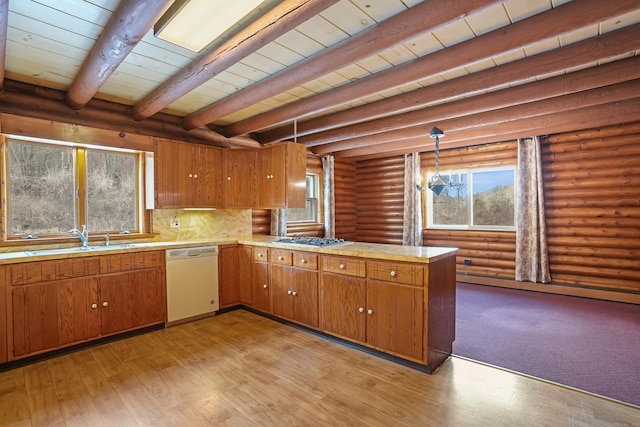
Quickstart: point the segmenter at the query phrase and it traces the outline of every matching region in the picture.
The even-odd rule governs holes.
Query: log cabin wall
[[[640,292],[640,123],[594,130],[553,135],[542,140],[545,204],[552,282],[626,292]]]
[[[486,276],[513,280],[515,276],[515,231],[455,230],[425,228],[423,232],[423,244],[427,246],[453,246],[459,248],[456,264],[457,274],[464,277],[467,282],[475,283],[474,276]],[[443,174],[448,170],[515,165],[517,161],[517,141],[497,143],[471,147],[446,150],[440,150],[440,168]],[[435,152],[421,154],[421,168],[423,175],[435,168]],[[471,260],[471,265],[464,265],[464,259]],[[423,196],[423,205],[427,198]]]
[[[402,244],[403,215],[404,201],[404,156],[398,156],[389,158],[360,161],[356,163],[356,240],[362,242],[396,244]]]
[[[349,241],[356,240],[356,163],[351,161],[336,159],[334,163],[334,179],[335,201],[335,233],[337,238],[342,238]]]

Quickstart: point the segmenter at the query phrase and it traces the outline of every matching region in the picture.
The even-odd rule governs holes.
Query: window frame
[[[1,190],[3,199],[2,222],[3,244],[12,244],[19,243],[34,244],[58,241],[77,240],[76,236],[65,233],[59,233],[39,234],[31,238],[21,235],[10,235],[9,215],[11,202],[10,197],[9,146],[12,141],[38,145],[51,145],[61,147],[69,147],[73,148],[74,188],[74,228],[79,229],[88,221],[86,190],[87,181],[86,156],[87,151],[108,151],[136,155],[136,201],[136,216],[137,230],[101,230],[97,232],[89,229],[89,236],[109,234],[113,236],[124,236],[128,238],[147,237],[151,232],[151,211],[147,209],[146,198],[150,196],[146,194],[148,174],[146,173],[148,152],[134,149],[126,149],[101,145],[80,143],[15,135],[0,134],[1,152],[1,164],[3,181]]]
[[[458,230],[508,231],[515,231],[517,222],[517,174],[516,165],[504,165],[500,166],[496,166],[476,168],[464,168],[447,170],[440,172],[442,176],[458,174],[467,174],[467,206],[468,224],[433,224],[433,217],[434,212],[433,207],[434,196],[433,192],[427,189],[424,206],[425,229],[441,230],[445,229]],[[486,225],[477,225],[473,224],[474,205],[473,200],[473,174],[480,172],[500,172],[503,171],[512,171],[514,180],[514,226]],[[425,182],[428,182],[429,178],[436,173],[431,171],[427,173]]]
[[[288,219],[289,215],[287,215],[287,224],[295,225],[314,224],[318,224],[323,223],[322,219],[323,199],[322,195],[323,193],[322,174],[318,172],[307,171],[305,177],[305,184],[307,181],[307,177],[314,176],[316,197],[312,198],[305,197],[305,205],[310,198],[316,201],[316,207],[315,211],[316,219],[314,220],[304,220],[292,221]]]

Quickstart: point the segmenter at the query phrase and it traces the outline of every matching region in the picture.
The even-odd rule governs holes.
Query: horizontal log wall
[[[403,215],[404,203],[404,156],[362,161],[356,163],[356,240],[362,242],[394,244],[402,244]]]
[[[349,241],[356,241],[356,166],[354,162],[343,160],[335,160],[334,167],[335,216],[335,233],[337,238],[342,238]]]
[[[457,271],[458,275],[483,276],[511,279],[515,278],[515,232],[505,231],[457,230],[429,229],[425,228],[423,232],[423,244],[427,246],[451,246],[459,248],[457,256]],[[440,151],[440,169],[443,174],[448,170],[465,169],[496,166],[513,165],[517,164],[517,141],[506,142],[456,149],[444,150]],[[424,174],[435,169],[435,152],[421,154],[421,168]],[[465,259],[472,265],[464,264]],[[423,203],[427,200],[423,196]],[[470,276],[469,281],[474,282]]]
[[[554,135],[542,140],[545,202],[552,281],[558,283],[624,291],[640,292],[640,125],[634,124],[580,132]]]

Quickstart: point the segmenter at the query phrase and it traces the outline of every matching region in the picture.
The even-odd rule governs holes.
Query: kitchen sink
[[[89,252],[97,252],[109,250],[113,250],[144,247],[144,243],[140,244],[131,243],[127,244],[121,244],[105,246],[106,245],[82,247],[77,247],[54,249],[24,251],[27,256],[39,256],[54,255],[69,254]]]

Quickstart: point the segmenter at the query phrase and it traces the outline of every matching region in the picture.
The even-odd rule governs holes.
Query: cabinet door
[[[253,299],[252,304],[253,308],[266,312],[271,312],[271,291],[269,283],[269,264],[266,262],[254,262],[253,267],[252,281]]]
[[[257,154],[256,150],[229,149],[225,151],[224,203],[224,207],[229,208],[253,208],[256,204],[256,158]]]
[[[380,349],[421,361],[423,360],[423,308],[424,304],[423,297],[423,288],[401,285],[381,281],[369,280],[367,287],[367,316],[366,326],[368,343]]]
[[[11,323],[7,317],[7,280],[5,276],[6,271],[5,266],[0,266],[0,319],[7,319],[7,322],[1,322],[0,331],[0,363],[5,363],[8,358],[8,334],[7,325]]]
[[[161,268],[155,268],[151,269],[143,270],[132,272],[134,309],[134,313],[133,326],[138,327],[164,322],[166,319],[166,290],[164,270]]]
[[[293,268],[291,271],[291,280],[293,307],[293,319],[301,323],[314,327],[318,327],[318,271]]]
[[[293,319],[293,300],[292,296],[293,290],[291,286],[291,269],[285,266],[273,264],[271,268],[272,306],[273,314],[279,316],[289,319]]]
[[[156,141],[155,164],[156,207],[161,208],[175,207],[180,208],[186,205],[188,194],[188,185],[191,181],[188,175],[188,169],[190,166],[186,145],[175,142],[159,139]]]
[[[58,292],[58,303],[60,344],[68,344],[85,340],[99,336],[101,328],[100,321],[100,312],[98,290],[98,282],[97,278],[84,279],[68,280],[57,282]]]
[[[337,274],[324,273],[322,280],[321,302],[320,306],[322,311],[321,322],[322,329],[340,336],[361,342],[365,342],[366,337],[365,333],[366,319],[365,309],[366,297],[366,279]]]
[[[238,274],[238,269],[237,252],[235,246],[228,246],[226,247],[220,247],[218,259],[219,263],[219,294],[220,308],[224,308],[238,304],[240,299],[240,295],[237,276]]]
[[[99,294],[100,298],[99,305],[101,316],[102,330],[103,334],[109,334],[130,329],[135,325],[135,305],[134,294],[135,276],[134,272],[125,272],[127,273],[113,274],[99,277]]]
[[[40,351],[57,347],[60,342],[58,330],[58,287],[53,283],[45,283],[44,284],[17,286],[12,288],[12,310],[13,316],[12,320],[13,330],[13,357],[17,357]]]
[[[287,178],[286,161],[286,144],[278,144],[261,149],[258,153],[257,184],[258,182],[258,207],[263,208],[281,208],[286,206],[286,186]]]
[[[223,189],[222,185],[224,168],[223,152],[222,148],[202,146],[196,146],[193,150],[195,151],[193,159],[198,164],[195,168],[193,192],[193,198],[195,206],[200,207],[223,207]]]
[[[250,247],[240,246],[238,248],[238,267],[239,273],[238,277],[239,297],[241,303],[250,306],[253,304],[252,275],[252,251]]]

